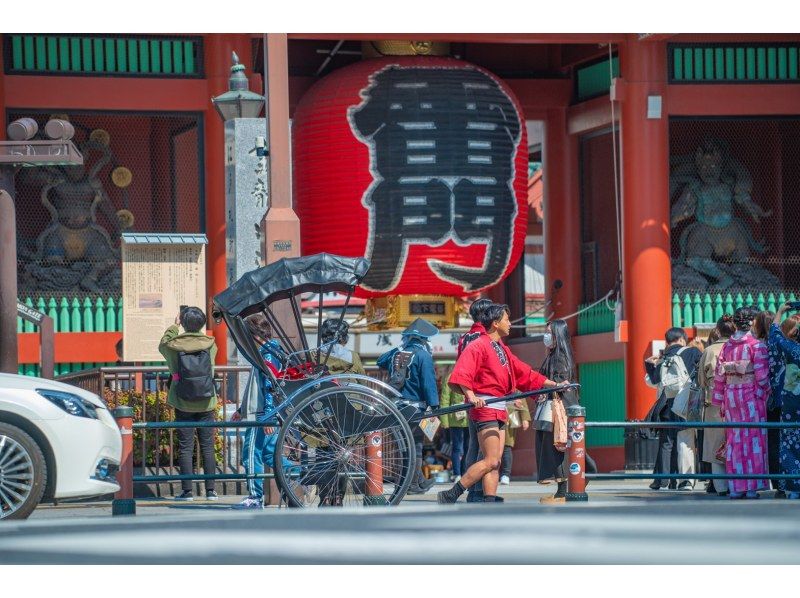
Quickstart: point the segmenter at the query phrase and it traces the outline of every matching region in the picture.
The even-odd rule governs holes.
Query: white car
[[[121,434],[117,424],[102,400],[97,395],[76,387],[46,379],[0,373],[0,519],[25,519],[44,500],[97,496],[119,491],[116,476],[121,459],[122,445]]]

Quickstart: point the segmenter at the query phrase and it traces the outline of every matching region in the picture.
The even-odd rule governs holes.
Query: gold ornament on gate
[[[414,53],[420,55],[428,55],[431,51],[433,47],[432,42],[428,41],[412,41],[411,46]]]
[[[131,184],[132,180],[132,174],[130,170],[125,167],[121,166],[116,168],[112,172],[111,177],[114,184],[119,188],[126,188]]]
[[[108,146],[110,143],[110,134],[106,130],[102,129],[96,129],[91,132],[89,137],[90,141],[97,143],[104,146]]]
[[[121,230],[126,230],[132,228],[135,222],[135,218],[132,212],[126,209],[121,209],[116,212],[116,216]]]
[[[447,42],[443,42],[424,40],[410,41],[412,40],[377,40],[379,41],[362,42],[362,53],[364,58],[384,56],[446,56],[450,54],[450,44]]]

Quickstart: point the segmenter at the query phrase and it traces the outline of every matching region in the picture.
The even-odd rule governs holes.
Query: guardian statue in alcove
[[[702,142],[691,156],[681,156],[674,160],[670,177],[670,194],[674,201],[671,211],[671,226],[673,230],[681,223],[691,220],[681,233],[679,241],[680,255],[673,268],[673,287],[692,289],[717,289],[780,286],[780,281],[766,269],[758,265],[755,256],[764,254],[769,250],[764,240],[754,240],[749,223],[735,214],[737,205],[756,223],[771,216],[772,212],[764,209],[752,197],[752,178],[746,168],[729,154],[723,142],[708,138]]]
[[[37,236],[35,249],[25,266],[23,285],[34,289],[66,292],[80,290],[96,293],[118,290],[121,275],[118,242],[119,232],[133,225],[133,216],[127,209],[114,213],[114,241],[106,229],[97,220],[97,211],[102,205],[107,213],[113,205],[104,188],[99,173],[112,159],[107,139],[99,139],[96,135],[80,147],[86,157],[91,151],[100,155],[90,166],[52,167],[41,169],[36,178],[43,183],[39,198],[51,216],[50,224]]]

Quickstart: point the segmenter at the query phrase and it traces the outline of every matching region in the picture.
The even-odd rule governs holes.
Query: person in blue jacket
[[[381,355],[377,361],[377,366],[389,372],[390,384],[399,390],[404,398],[410,403],[414,403],[421,412],[439,406],[439,397],[431,346],[428,339],[437,334],[439,329],[419,317],[403,331],[401,345]],[[416,424],[413,429],[416,451],[415,474],[408,492],[412,494],[421,494],[427,492],[434,483],[433,479],[426,480],[422,473],[423,432]]]
[[[263,474],[266,467],[274,468],[278,432],[274,426],[250,427],[246,429],[242,448],[241,461],[247,474]],[[274,398],[271,379],[253,366],[244,394],[241,406],[232,416],[231,421],[254,421],[268,423],[266,415],[274,406]],[[277,372],[283,368],[284,351],[278,342],[272,338],[271,329],[265,316],[259,313],[249,317],[247,323],[251,333],[259,345],[259,354],[273,371]],[[238,509],[262,509],[264,497],[264,478],[247,479],[248,496],[231,508]],[[291,462],[281,455],[284,467],[290,466]]]

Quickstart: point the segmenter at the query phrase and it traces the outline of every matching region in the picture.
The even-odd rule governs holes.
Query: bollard
[[[575,405],[567,408],[568,422],[567,456],[568,466],[568,490],[565,501],[588,501],[588,496],[585,490],[586,483],[585,476],[585,463],[586,459],[585,440],[585,421],[586,409],[581,406]]]
[[[365,450],[365,460],[366,458],[365,471],[366,475],[365,482],[364,505],[381,505],[386,504],[383,494],[382,435],[380,432],[373,432],[366,435]]]
[[[113,414],[120,428],[122,439],[122,451],[120,467],[117,478],[120,488],[112,502],[112,515],[136,515],[136,504],[133,498],[133,449],[132,429],[134,413],[132,407],[119,407],[113,410]]]

